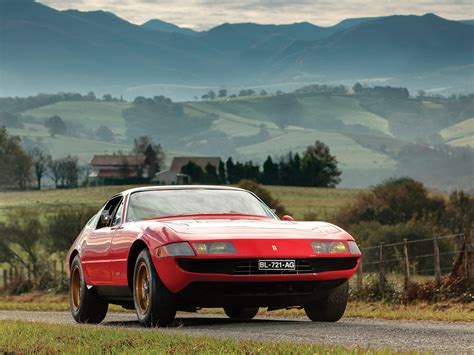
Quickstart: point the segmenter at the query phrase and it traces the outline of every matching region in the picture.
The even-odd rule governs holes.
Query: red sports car
[[[106,315],[109,303],[120,305],[128,309],[135,309],[139,320],[145,326],[166,326],[172,322],[177,310],[195,311],[203,307],[222,307],[231,319],[252,319],[261,306],[271,310],[303,306],[310,320],[334,322],[341,318],[345,310],[348,297],[348,279],[356,272],[362,254],[351,235],[335,225],[322,222],[295,222],[289,215],[280,220],[270,208],[251,192],[237,188],[214,186],[159,186],[127,190],[111,198],[87,224],[68,252],[67,259],[70,275],[70,306],[73,317],[77,322],[100,323]]]

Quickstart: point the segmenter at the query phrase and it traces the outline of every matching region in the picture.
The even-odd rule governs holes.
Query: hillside
[[[136,87],[143,88],[147,97],[156,94],[156,86],[165,85],[165,95],[189,99],[191,91],[184,88],[254,85],[253,86],[300,82],[353,82],[358,79],[370,82],[383,78],[387,84],[408,86],[414,90],[421,88],[451,92],[468,90],[466,75],[472,78],[474,26],[444,19],[432,14],[421,16],[393,16],[371,19],[350,19],[331,27],[322,27],[305,22],[286,25],[263,25],[251,23],[223,24],[204,32],[193,33],[155,19],[139,27],[109,12],[99,11],[83,12],[75,10],[59,11],[32,0],[0,0],[0,27],[2,34],[2,75],[1,96],[14,95],[24,96],[39,92],[82,91],[93,89],[101,93],[109,92],[117,96],[132,96]]]
[[[402,174],[411,175],[429,182],[436,187],[447,186],[447,178],[454,187],[461,178],[463,186],[468,186],[471,179],[462,176],[469,174],[469,164],[463,161],[464,153],[448,153],[462,160],[453,160],[451,164],[463,164],[468,170],[448,169],[441,173],[424,169],[414,172],[410,161],[418,157],[422,159],[429,147],[425,142],[445,143],[453,147],[473,146],[474,122],[472,118],[474,111],[474,98],[445,99],[429,98],[418,99],[378,94],[375,89],[359,95],[319,93],[306,89],[298,93],[282,95],[253,96],[175,103],[161,99],[151,100],[141,103],[90,101],[64,101],[21,112],[23,127],[9,128],[10,133],[21,136],[26,147],[39,146],[49,151],[56,157],[72,154],[79,156],[83,164],[87,163],[92,154],[117,151],[129,151],[134,137],[141,135],[150,135],[168,151],[168,160],[174,155],[187,154],[217,155],[225,159],[229,156],[239,160],[251,160],[259,164],[269,155],[277,159],[290,151],[301,152],[316,140],[320,140],[329,145],[332,153],[336,155],[343,173],[342,186],[363,187],[375,184],[388,177]],[[52,138],[44,125],[45,120],[54,115],[62,117],[71,132],[67,136],[57,135]],[[103,125],[109,127],[114,134],[113,142],[105,142],[94,135],[95,129]],[[441,161],[432,162],[426,161],[423,165],[443,166]]]

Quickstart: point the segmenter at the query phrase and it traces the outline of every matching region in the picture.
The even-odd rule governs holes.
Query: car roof
[[[126,190],[121,192],[120,194],[125,195],[137,192],[147,191],[168,190],[174,190],[205,189],[224,190],[247,191],[240,188],[234,187],[215,185],[157,185],[155,186],[150,186],[138,187]]]

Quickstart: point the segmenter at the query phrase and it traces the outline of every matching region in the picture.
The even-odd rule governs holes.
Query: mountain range
[[[430,14],[419,16],[392,16],[373,18],[348,19],[330,27],[322,27],[306,22],[284,25],[263,25],[251,23],[223,24],[206,31],[198,32],[159,20],[151,20],[141,25],[133,24],[111,13],[102,11],[84,12],[73,10],[60,11],[31,0],[0,0],[0,96],[33,94],[38,92],[85,91],[107,92],[129,95],[140,93],[151,95],[165,93],[170,87],[203,91],[212,87],[256,87],[299,82],[352,83],[356,81],[373,82],[436,90],[440,92],[462,92],[473,91],[474,55],[474,27],[471,20],[453,21]],[[187,98],[177,94],[173,98]]]

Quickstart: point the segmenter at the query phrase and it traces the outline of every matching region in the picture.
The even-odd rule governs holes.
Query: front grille
[[[195,273],[203,273],[224,274],[240,276],[251,275],[268,275],[297,274],[309,274],[329,271],[346,270],[353,269],[357,263],[358,257],[345,257],[341,258],[314,258],[296,259],[296,265],[295,270],[280,270],[276,271],[262,270],[258,270],[258,259],[178,259],[178,265],[184,270]]]

